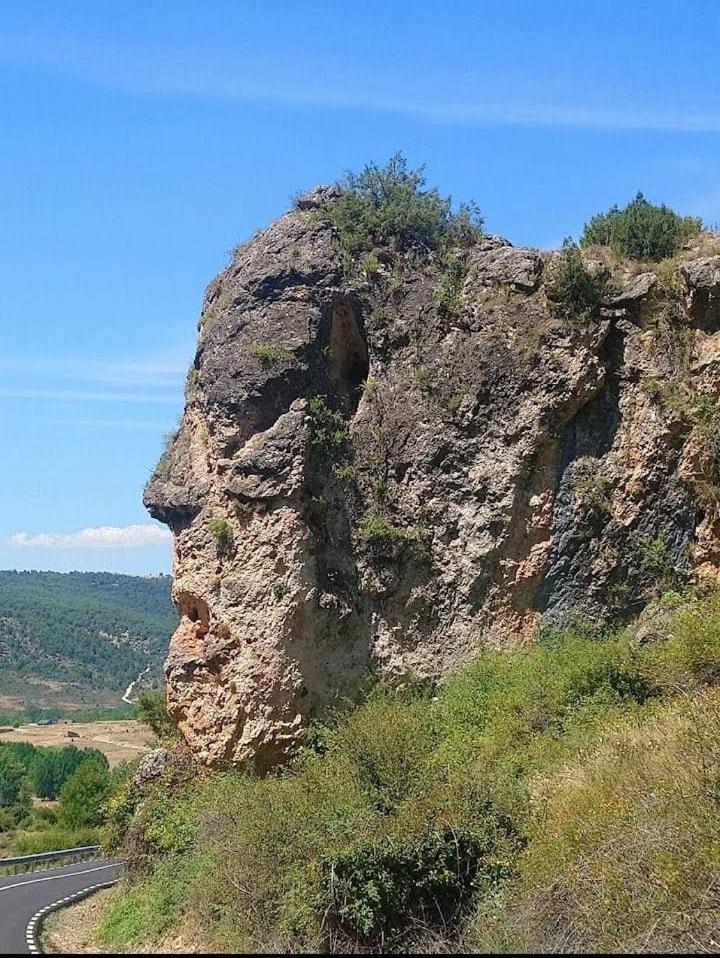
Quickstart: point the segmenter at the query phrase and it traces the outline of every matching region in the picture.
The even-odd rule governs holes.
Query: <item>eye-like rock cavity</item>
[[[424,251],[378,251],[371,264],[347,261],[321,212],[322,192],[315,191],[238,251],[206,292],[196,356],[189,372],[183,421],[145,490],[145,504],[175,535],[174,597],[181,617],[167,659],[168,704],[190,749],[207,765],[246,764],[265,770],[293,751],[308,720],[354,699],[377,677],[396,684],[442,675],[482,647],[527,640],[543,620],[551,625],[580,617],[605,623],[637,610],[659,591],[716,571],[720,554],[717,511],[720,457],[719,238],[703,233],[672,276],[615,272],[611,294],[597,319],[570,318],[549,310],[543,282],[554,256],[486,237],[461,253],[463,269],[448,276],[443,257]],[[454,282],[452,309],[443,300]]]

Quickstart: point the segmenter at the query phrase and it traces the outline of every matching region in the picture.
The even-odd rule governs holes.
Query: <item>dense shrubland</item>
[[[180,931],[191,944],[228,951],[403,950],[427,947],[516,950],[622,950],[669,945],[684,950],[710,941],[708,906],[714,901],[720,846],[718,683],[720,676],[720,595],[668,594],[661,605],[666,640],[639,646],[628,631],[609,635],[578,627],[570,632],[543,631],[534,645],[504,653],[486,652],[436,689],[423,682],[400,693],[377,687],[358,708],[309,730],[304,748],[289,768],[265,780],[230,771],[197,779],[175,773],[142,802],[128,779],[111,801],[110,835],[129,852],[135,880],[114,899],[100,931],[104,944],[118,949]]]

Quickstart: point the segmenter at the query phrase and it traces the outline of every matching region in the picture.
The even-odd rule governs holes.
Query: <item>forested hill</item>
[[[0,571],[0,714],[22,709],[52,708],[63,710],[84,707],[118,705],[127,685],[149,666],[146,679],[157,684],[161,679],[161,664],[177,618],[170,600],[171,577],[141,577],[100,573],[69,573]]]

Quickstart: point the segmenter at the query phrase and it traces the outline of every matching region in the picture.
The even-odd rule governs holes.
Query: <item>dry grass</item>
[[[43,924],[42,939],[42,946],[45,953],[63,954],[104,953],[94,942],[94,931],[99,921],[108,898],[111,893],[110,889],[105,889],[77,903],[50,915]]]
[[[468,951],[577,953],[716,952],[720,946],[720,695],[717,689],[681,698],[641,724],[623,720],[604,733],[597,747],[573,760],[561,772],[535,781],[528,849],[521,860],[518,880],[500,900],[481,910],[463,943]]]
[[[135,760],[149,750],[151,734],[147,727],[140,722],[132,720],[120,720],[83,723],[59,723],[49,726],[27,725],[16,728],[0,727],[0,742],[28,742],[35,746],[61,746],[74,745],[79,748],[96,748],[106,755],[111,768],[122,762]]]

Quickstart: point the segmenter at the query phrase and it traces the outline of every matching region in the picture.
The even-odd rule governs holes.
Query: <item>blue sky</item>
[[[259,2],[0,0],[0,181],[4,185],[0,221],[0,395],[3,460],[0,472],[0,567],[160,572],[170,570],[170,542],[141,508],[141,487],[181,409],[182,380],[192,356],[201,292],[237,242],[286,208],[292,193],[402,149],[413,164],[426,163],[429,180],[457,199],[477,199],[489,229],[519,243],[556,246],[594,212],[630,198],[636,190],[714,223],[720,221],[720,79],[717,67],[720,7],[714,0],[585,3],[398,0]]]

